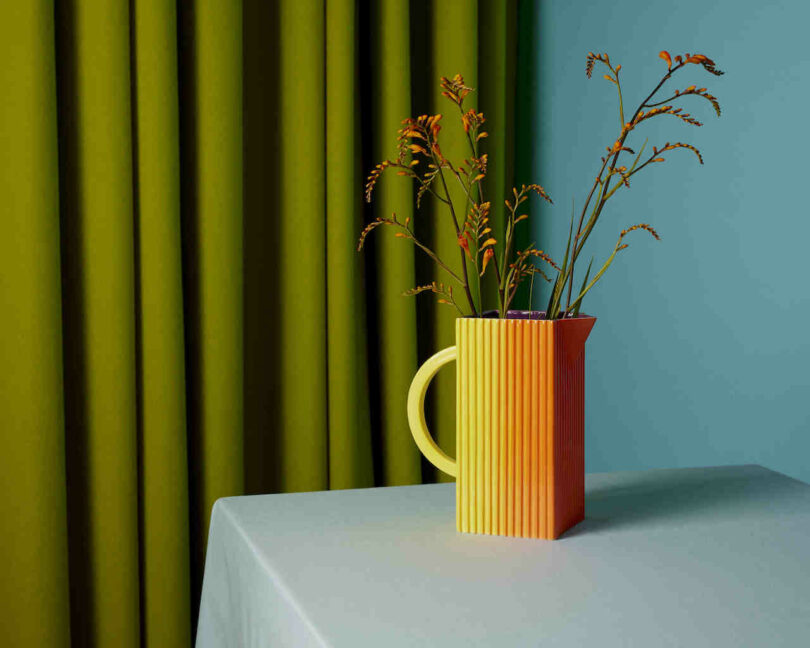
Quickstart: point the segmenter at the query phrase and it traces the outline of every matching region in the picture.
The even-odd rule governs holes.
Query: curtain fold
[[[141,0],[133,4],[132,27],[133,112],[136,261],[136,299],[139,461],[139,500],[142,633],[145,645],[180,646],[190,643],[190,625],[182,621],[190,617],[189,506],[186,420],[185,340],[184,329],[180,197],[180,149],[176,3],[165,0]]]
[[[415,258],[412,249],[386,231],[378,230],[378,235],[369,245],[365,253],[375,265],[370,270],[369,285],[377,305],[373,326],[378,332],[378,340],[374,352],[378,360],[372,368],[376,392],[380,472],[385,485],[416,484],[421,478],[420,457],[413,444],[406,418],[390,414],[404,409],[410,380],[418,367],[416,300],[403,298],[401,293],[415,286]],[[370,100],[364,116],[370,114],[371,134],[370,159],[365,160],[364,176],[375,163],[394,155],[395,137],[403,119],[412,114],[410,12],[408,0],[382,0],[369,11],[368,22],[371,39],[366,66]],[[373,206],[368,211],[368,221],[375,215],[389,216],[395,211],[401,219],[414,217],[413,190],[402,178],[383,177],[377,185]]]
[[[396,155],[396,132],[406,116],[442,111],[444,152],[469,157],[455,107],[439,95],[438,78],[459,73],[477,90],[468,101],[488,113],[490,172],[485,188],[497,223],[512,174],[516,14],[515,1],[463,0],[448,2],[325,0],[306,1],[34,0],[0,5],[0,82],[7,96],[0,106],[0,352],[0,487],[4,525],[0,546],[9,570],[0,587],[3,625],[13,646],[185,646],[192,641],[210,510],[216,498],[240,494],[410,484],[442,478],[420,458],[404,416],[407,390],[420,360],[454,342],[454,311],[425,297],[403,297],[401,292],[432,279],[446,281],[414,248],[386,231],[377,231],[362,254],[355,251],[359,232],[375,215],[409,217],[445,257],[460,262],[452,220],[433,203],[416,210],[414,186],[393,174],[380,180],[372,205],[363,204],[364,177],[377,161]],[[453,369],[442,372],[429,396],[432,430],[447,453],[455,448]],[[482,299],[491,306],[495,287],[485,282]],[[463,215],[463,195],[452,186],[451,193]]]
[[[279,28],[280,108],[277,145],[281,164],[277,243],[263,253],[280,255],[279,357],[281,375],[278,420],[280,439],[280,486],[283,491],[315,490],[328,488],[327,389],[327,350],[325,235],[325,80],[324,1],[279,0]]]
[[[321,271],[325,278],[326,291],[327,353],[326,357],[328,462],[329,489],[374,486],[366,343],[363,326],[357,324],[365,321],[365,305],[363,299],[363,260],[355,249],[358,232],[363,227],[362,208],[361,130],[358,69],[359,12],[354,0],[327,0],[325,12],[325,206],[322,230],[326,232],[326,254]]]
[[[0,583],[0,605],[4,642],[16,646],[65,646],[69,644],[69,603],[67,573],[67,548],[62,357],[62,336],[55,55],[53,7],[45,0],[4,4],[0,10],[0,83],[5,93],[0,105],[0,195],[0,364],[0,518],[3,522],[0,545],[6,564]]]
[[[195,598],[199,587],[211,508],[217,498],[244,492],[243,411],[243,193],[242,140],[242,3],[202,0],[180,4],[179,29],[180,63],[180,116],[181,210],[184,264],[185,332],[187,343],[187,380],[192,560]]]
[[[76,645],[139,645],[139,546],[135,349],[135,285],[133,205],[133,154],[131,130],[130,26],[128,2],[119,0],[105,3],[62,2],[57,7],[57,75],[59,98],[60,202],[61,211],[65,374],[65,442],[66,446],[72,642]]]
[[[503,200],[508,197],[514,182],[514,171],[515,93],[517,89],[515,70],[516,64],[514,49],[516,45],[517,13],[516,0],[488,0],[479,2],[478,38],[479,46],[479,81],[476,97],[479,110],[484,112],[487,122],[483,128],[487,133],[486,149],[493,152],[493,168],[483,183],[485,198],[491,202],[490,218],[494,232],[503,231],[506,210]],[[493,272],[485,276],[484,288],[485,302],[491,308],[497,308],[496,282]]]
[[[478,62],[478,2],[474,0],[458,0],[454,2],[438,2],[434,4],[431,17],[432,57],[431,73],[429,77],[431,106],[434,113],[442,113],[442,153],[452,160],[464,159],[471,155],[464,132],[458,125],[459,110],[442,95],[437,79],[461,74],[469,87],[477,88],[479,79]],[[432,399],[428,401],[432,415],[432,431],[440,447],[451,456],[455,456],[455,366],[452,365],[439,373],[434,380]],[[456,268],[467,263],[457,240],[457,234],[449,219],[446,208],[434,199],[429,202],[433,217],[432,237],[434,249],[441,258],[453,260]],[[436,350],[455,345],[455,310],[447,306],[435,307],[433,319],[433,342]],[[466,196],[462,188],[446,173],[446,181],[451,199],[455,207],[455,218],[461,228],[467,215],[465,207]],[[481,294],[475,289],[474,270],[469,266],[472,297],[480,304]],[[447,275],[434,267],[432,277],[437,281],[448,283]],[[453,481],[452,477],[435,469],[438,480],[444,482]],[[469,107],[479,103],[478,95],[470,96]]]

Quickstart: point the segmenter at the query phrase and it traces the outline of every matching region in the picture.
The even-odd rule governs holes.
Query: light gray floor
[[[649,647],[666,646],[810,646],[810,486],[758,466],[740,466],[587,475],[586,520],[555,542],[460,534],[454,530],[454,484],[231,498],[218,502],[212,528],[198,645],[322,645],[338,647],[491,646]],[[296,617],[294,630],[283,628],[290,616]]]

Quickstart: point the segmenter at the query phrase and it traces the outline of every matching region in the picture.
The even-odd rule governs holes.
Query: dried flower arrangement
[[[417,209],[425,194],[430,193],[447,209],[459,245],[460,269],[455,269],[417,238],[410,219],[400,220],[396,216],[375,218],[361,233],[358,244],[360,251],[370,232],[382,225],[396,229],[395,236],[411,241],[441,267],[464,293],[466,304],[459,304],[453,292],[453,285],[436,282],[409,290],[405,295],[433,292],[441,302],[455,307],[461,315],[481,316],[483,310],[474,299],[471,285],[474,280],[479,296],[481,279],[490,267],[495,274],[499,317],[506,317],[522,281],[537,274],[553,284],[545,314],[546,319],[559,319],[578,315],[584,297],[599,280],[620,252],[628,247],[625,238],[632,231],[643,230],[660,240],[654,228],[645,222],[622,230],[614,248],[597,273],[591,279],[592,257],[578,291],[574,294],[574,273],[576,264],[608,200],[622,187],[629,188],[631,178],[649,165],[666,161],[662,154],[677,149],[691,150],[703,165],[701,151],[688,143],[676,142],[653,148],[652,153],[642,161],[646,143],[636,152],[626,144],[627,138],[639,124],[658,116],[671,115],[690,125],[701,126],[701,122],[672,103],[686,96],[697,96],[709,101],[718,116],[722,113],[717,99],[703,88],[692,85],[660,101],[654,100],[665,83],[678,71],[690,64],[698,65],[717,77],[723,74],[707,56],[701,54],[672,56],[663,50],[659,55],[667,64],[667,71],[626,121],[620,76],[621,65],[613,65],[607,54],[588,53],[585,73],[590,79],[598,62],[609,70],[603,77],[617,88],[620,131],[614,143],[608,147],[574,228],[575,216],[572,212],[568,239],[562,263],[556,264],[550,256],[532,244],[523,249],[515,249],[515,227],[529,216],[518,212],[533,193],[552,204],[551,198],[539,184],[529,184],[513,189],[511,198],[504,200],[507,210],[503,232],[496,238],[490,224],[491,203],[485,200],[482,183],[487,174],[488,158],[486,153],[479,153],[479,142],[488,136],[483,129],[484,115],[472,108],[465,109],[463,101],[472,90],[458,74],[452,79],[441,77],[442,94],[458,107],[461,123],[469,144],[470,156],[455,164],[444,156],[439,142],[442,114],[406,118],[398,134],[398,156],[375,165],[367,180],[364,197],[370,203],[375,185],[382,174],[391,169],[417,183]],[[467,203],[461,211],[452,199],[447,180],[460,183]],[[628,166],[619,162],[623,154],[633,157]]]

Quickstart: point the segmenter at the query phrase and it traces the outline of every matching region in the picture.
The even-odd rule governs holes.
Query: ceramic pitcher
[[[414,378],[408,394],[408,415],[411,432],[422,453],[439,469],[456,478],[456,527],[462,532],[554,539],[584,518],[584,345],[596,319],[586,315],[560,320],[544,320],[541,313],[510,311],[508,318],[480,317],[459,318],[456,322],[456,345],[436,353],[421,366]],[[425,422],[424,401],[430,381],[442,366],[455,360],[457,364],[456,460],[446,455],[432,439]]]

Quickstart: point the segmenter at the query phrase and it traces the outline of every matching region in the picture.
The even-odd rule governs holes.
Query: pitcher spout
[[[558,348],[562,351],[567,361],[572,362],[576,361],[584,352],[585,344],[596,321],[595,317],[583,314],[575,317],[558,320],[554,322],[556,330],[555,338],[557,339]]]

